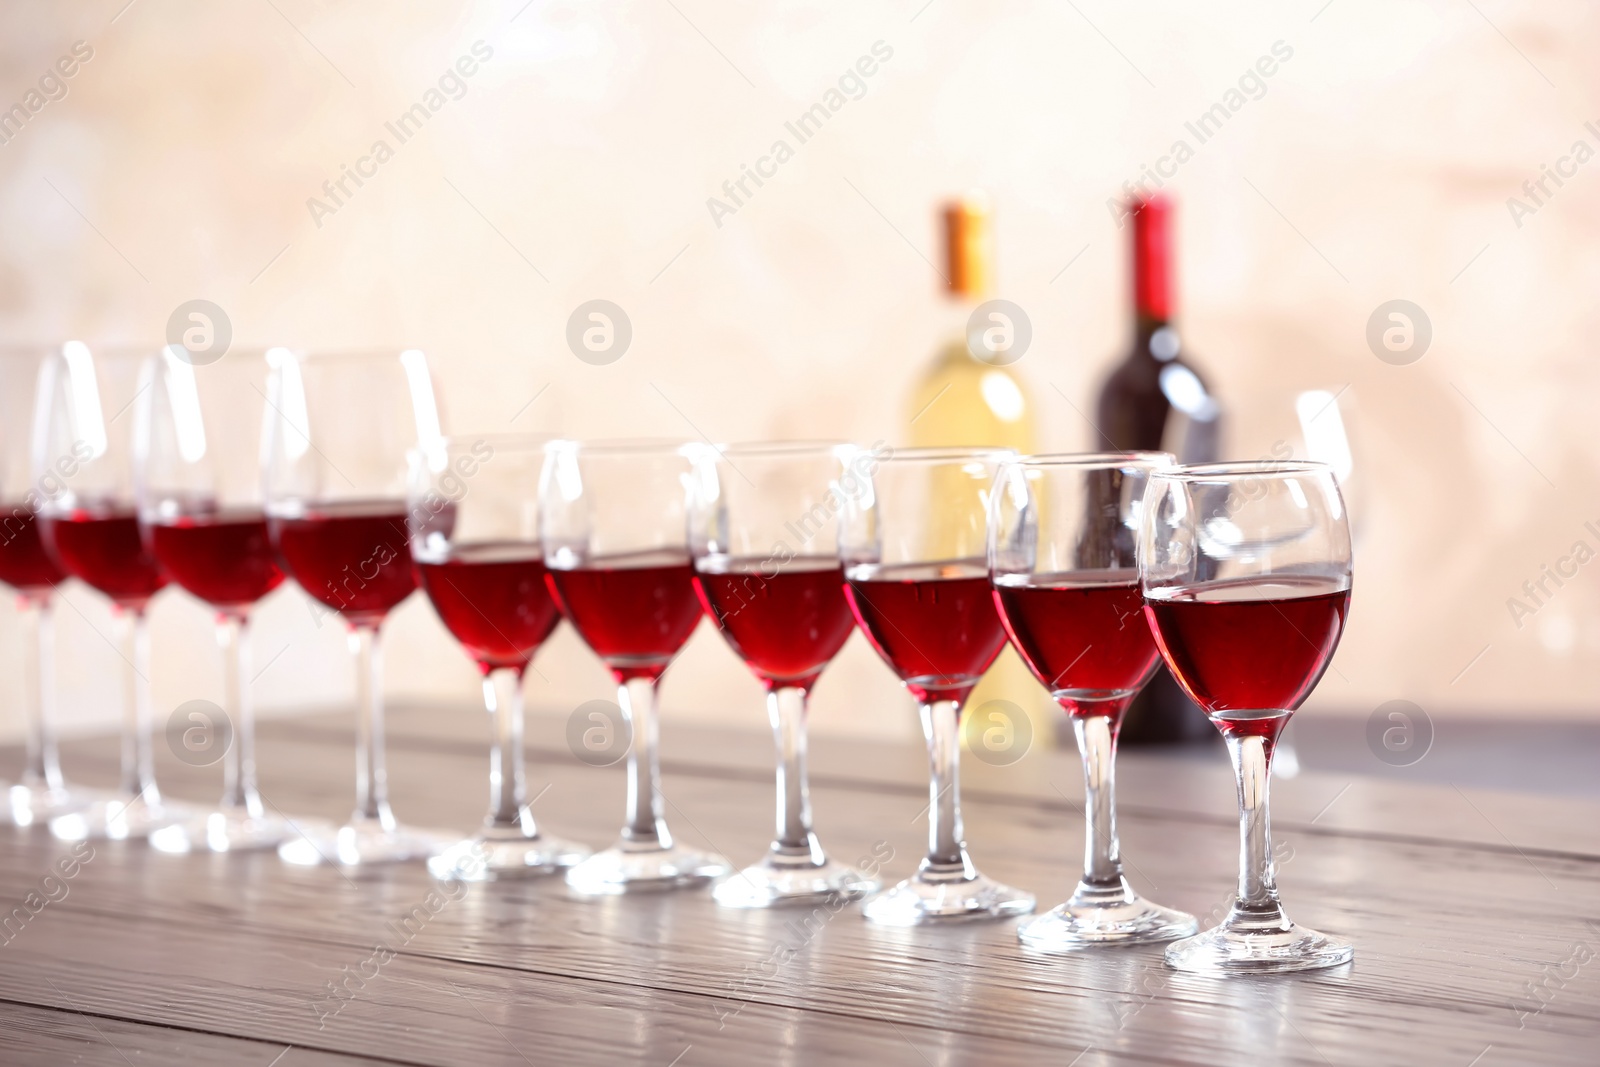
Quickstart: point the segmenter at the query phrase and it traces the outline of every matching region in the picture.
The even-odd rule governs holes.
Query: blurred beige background
[[[1035,341],[1021,363],[1049,449],[1087,448],[1094,390],[1128,342],[1125,248],[1106,203],[1182,138],[1196,149],[1168,184],[1180,197],[1182,330],[1230,410],[1229,453],[1254,458],[1293,436],[1297,390],[1340,389],[1356,435],[1361,526],[1353,622],[1312,709],[1360,715],[1399,697],[1439,715],[1594,715],[1600,590],[1586,566],[1517,626],[1506,602],[1581,539],[1600,549],[1597,463],[1600,161],[1568,162],[1578,140],[1600,149],[1600,14],[1592,4],[1345,0],[1227,5],[991,2],[828,4],[456,2],[409,6],[350,0],[102,0],[77,5],[7,4],[0,12],[0,109],[22,104],[79,40],[93,55],[0,132],[0,339],[157,340],[175,306],[202,297],[227,309],[237,344],[415,344],[430,352],[452,430],[906,440],[908,391],[940,338],[934,203],[978,185],[996,202],[1000,292],[1031,315]],[[262,607],[254,636],[259,705],[285,709],[348,699],[352,674],[337,623],[317,621],[291,586]],[[104,602],[80,585],[58,613],[63,716],[78,727],[113,719],[116,667]],[[476,674],[418,596],[388,623],[387,687],[393,697],[476,700]],[[857,637],[816,692],[815,729],[910,737],[917,729],[909,700]],[[666,714],[758,726],[759,688],[705,624],[663,686]],[[221,689],[207,612],[172,591],[153,609],[158,712]],[[878,41],[893,54],[734,214],[714,220],[706,201],[751,166]],[[533,705],[565,710],[610,689],[595,661],[565,628],[539,658],[527,692]],[[633,321],[632,347],[609,367],[581,363],[563,341],[568,314],[594,297],[618,302]],[[1432,347],[1409,367],[1381,363],[1364,340],[1373,309],[1396,297],[1417,302],[1432,320]],[[1279,42],[1293,52],[1203,145],[1186,129]],[[404,144],[386,129],[480,41],[492,53]],[[17,728],[18,627],[9,607],[0,613],[0,724]],[[307,208],[326,182],[359,165],[370,174],[331,214]],[[1549,166],[1568,174],[1515,218],[1507,203]],[[381,164],[360,162],[381,138],[394,150]]]

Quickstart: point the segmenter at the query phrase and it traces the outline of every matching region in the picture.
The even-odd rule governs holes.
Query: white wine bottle
[[[1033,411],[1023,379],[1012,368],[978,357],[969,346],[968,324],[976,308],[992,295],[994,258],[991,214],[983,196],[972,194],[946,204],[943,210],[945,257],[947,337],[910,395],[911,443],[916,446],[1005,446],[1026,454],[1035,450]]]

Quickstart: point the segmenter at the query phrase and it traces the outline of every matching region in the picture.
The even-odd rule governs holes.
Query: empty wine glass
[[[56,587],[68,577],[46,551],[36,515],[45,501],[57,495],[66,481],[76,476],[83,455],[71,452],[55,458],[35,481],[30,451],[34,410],[43,365],[50,355],[49,348],[0,349],[0,581],[14,590],[23,635],[22,680],[26,732],[26,762],[20,781],[5,786],[0,820],[24,826],[48,823],[52,818],[107,797],[103,792],[66,785],[60,769],[56,736],[53,607]]]
[[[195,811],[163,800],[153,772],[151,674],[146,613],[150,601],[167,583],[168,578],[141,538],[137,518],[134,473],[138,430],[135,400],[153,383],[156,349],[102,349],[92,353],[83,342],[70,341],[48,359],[42,369],[34,428],[33,471],[38,482],[71,458],[79,460],[74,476],[62,480],[60,491],[42,501],[38,512],[45,546],[62,568],[112,600],[117,649],[123,664],[122,780],[118,794],[52,820],[51,832],[64,840],[140,838]]]
[[[428,862],[434,876],[448,880],[487,880],[516,875],[547,873],[574,865],[589,856],[589,848],[541,833],[535,823],[527,796],[523,732],[523,681],[534,656],[560,622],[560,614],[547,586],[544,554],[539,538],[539,484],[549,438],[530,435],[483,435],[444,439],[418,448],[411,456],[410,545],[420,582],[442,622],[477,664],[483,676],[484,699],[492,721],[490,760],[490,806],[481,831]]]
[[[297,866],[335,863],[346,866],[429,859],[454,843],[448,833],[419,830],[396,822],[388,801],[385,761],[380,628],[385,616],[416,589],[407,524],[408,452],[421,443],[433,447],[441,436],[433,384],[421,350],[304,354],[276,348],[270,352],[263,455],[268,521],[273,543],[290,574],[314,602],[339,615],[348,629],[357,682],[357,802],[350,820],[340,828],[300,825],[301,835],[279,847],[280,858]]]
[[[257,787],[249,669],[249,615],[253,605],[285,580],[271,545],[263,502],[260,461],[267,360],[262,351],[231,350],[219,361],[197,367],[182,346],[167,346],[155,362],[152,384],[141,392],[135,408],[140,430],[135,469],[140,520],[146,544],[168,576],[179,586],[214,610],[218,644],[222,654],[228,735],[218,737],[211,724],[200,725],[205,745],[223,743],[224,789],[218,808],[154,831],[149,840],[159,850],[178,853],[200,850],[224,852],[276,847],[295,832],[286,817],[266,811]]]
[[[778,750],[776,834],[765,860],[718,884],[713,897],[724,906],[750,908],[856,897],[879,888],[877,882],[851,866],[829,860],[813,830],[806,772],[806,714],[809,691],[853,631],[853,620],[843,592],[843,573],[838,554],[837,514],[843,495],[865,489],[861,467],[870,456],[837,444],[777,443],[733,445],[699,452],[690,517],[696,588],[708,613],[735,652],[763,683]]]
[[[1320,680],[1340,640],[1350,599],[1352,568],[1348,521],[1333,469],[1317,462],[1268,462],[1203,464],[1152,472],[1144,500],[1139,543],[1139,569],[1145,609],[1161,653],[1178,682],[1205,711],[1225,738],[1237,775],[1241,849],[1238,893],[1227,917],[1214,928],[1168,946],[1165,960],[1176,969],[1216,974],[1294,971],[1334,966],[1354,957],[1351,943],[1295,925],[1284,912],[1276,889],[1268,810],[1269,772],[1274,746],[1287,721]]]
[[[1143,900],[1125,879],[1115,823],[1114,768],[1118,730],[1125,710],[1156,669],[1159,655],[1143,612],[1136,560],[1137,531],[1143,495],[1151,473],[1174,463],[1166,453],[1099,453],[1024,457],[1004,464],[990,508],[990,566],[996,601],[1009,637],[1026,664],[1071,718],[1083,762],[1085,786],[1085,858],[1082,878],[1070,900],[1018,926],[1022,943],[1048,951],[1070,950],[1091,944],[1160,941],[1193,934],[1195,917]]]
[[[567,884],[581,895],[603,895],[703,884],[732,870],[722,857],[675,844],[664,819],[658,767],[658,688],[662,675],[693,632],[701,617],[688,546],[686,497],[695,448],[678,442],[554,442],[541,484],[542,539],[552,586],[564,615],[611,672],[618,685],[620,712],[631,729],[626,820],[619,842],[567,871]]]
[[[902,449],[874,459],[866,491],[844,497],[840,554],[847,582],[846,595],[863,633],[917,700],[930,755],[929,850],[915,876],[867,899],[862,908],[868,920],[893,925],[1022,915],[1034,909],[1034,896],[982,876],[967,855],[959,805],[960,718],[964,702],[999,653],[1006,639],[992,596],[987,563],[987,518],[989,498],[1000,464],[1016,455],[1007,449]]]

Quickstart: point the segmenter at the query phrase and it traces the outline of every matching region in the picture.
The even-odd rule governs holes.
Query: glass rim
[[[294,353],[294,349],[282,345],[261,343],[230,343],[224,353],[212,362],[219,362],[235,354],[265,357],[279,350]],[[184,350],[184,345],[167,342],[157,346],[154,350],[157,355],[163,354],[169,349]]]
[[[1333,467],[1328,463],[1310,460],[1258,460],[1254,461],[1230,461],[1170,467],[1153,472],[1152,477],[1171,481],[1190,482],[1224,482],[1249,478],[1257,478],[1303,474],[1326,474],[1333,477]]]
[[[258,347],[264,352],[283,351],[300,360],[321,362],[328,361],[354,361],[396,358],[410,352],[416,352],[427,358],[428,350],[420,346],[399,344],[391,346],[364,346],[346,347],[336,346],[321,348],[278,343],[258,346],[246,346],[252,348]]]
[[[86,341],[81,338],[69,338],[58,343],[27,344],[0,346],[0,358],[33,358],[45,359],[63,355],[69,345],[80,345],[96,360],[118,360],[135,359],[159,361],[170,350],[183,351],[183,346],[167,341],[154,342],[124,341],[100,342]],[[183,360],[197,366],[209,366],[235,354],[250,357],[269,359],[274,352],[283,351],[296,355],[301,355],[297,350],[280,345],[257,343],[239,344],[231,343],[222,355],[203,364],[195,364],[190,360]]]
[[[929,446],[927,447],[897,448],[891,447],[889,453],[878,458],[879,464],[908,463],[943,463],[981,461],[1004,463],[1019,456],[1016,450],[998,446]]]
[[[559,439],[558,435],[547,433],[503,431],[480,433],[459,433],[443,435],[414,445],[407,449],[408,454],[420,455],[440,450],[449,452],[464,449],[470,450],[476,444],[487,443],[495,447],[510,450],[545,451],[550,444]]]
[[[70,345],[81,345],[94,360],[111,359],[119,360],[128,359],[157,360],[169,345],[166,341],[148,343],[133,341],[119,341],[98,343],[75,338],[68,338],[60,343],[48,346],[45,351],[46,356],[63,356]]]
[[[728,456],[752,458],[798,455],[814,455],[835,454],[854,449],[868,451],[848,440],[820,439],[807,439],[763,441],[740,441],[707,446],[721,456]]]
[[[706,443],[677,438],[618,438],[591,440],[582,440],[568,437],[554,436],[545,445],[546,449],[572,452],[580,455],[605,456],[655,455],[692,457],[697,449],[715,449]]]
[[[1005,464],[1011,467],[1031,468],[1090,469],[1108,469],[1132,465],[1161,469],[1177,467],[1176,457],[1167,452],[1146,450],[1070,453],[1044,453],[1028,455],[1020,455]]]

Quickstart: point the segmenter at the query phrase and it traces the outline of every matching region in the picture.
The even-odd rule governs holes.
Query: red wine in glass
[[[50,455],[52,448],[43,449],[51,462],[38,464],[33,455],[41,451],[36,417],[39,388],[44,367],[52,356],[45,347],[0,345],[0,502],[0,585],[16,590],[16,626],[7,642],[16,648],[15,667],[8,673],[17,694],[7,703],[15,706],[25,724],[25,754],[20,776],[13,782],[0,781],[0,824],[42,825],[91,801],[92,794],[66,784],[59,765],[55,717],[56,696],[54,590],[67,576],[45,548],[36,510],[45,506],[44,498],[72,472],[75,477],[88,446],[79,439],[76,452],[69,443],[65,455]]]
[[[39,368],[31,439],[32,475],[39,492],[39,525],[44,546],[59,567],[112,600],[114,641],[120,661],[125,723],[122,740],[121,782],[117,791],[50,820],[51,834],[66,840],[143,839],[193,811],[163,799],[154,774],[152,727],[154,719],[146,607],[169,580],[143,540],[138,519],[137,453],[147,443],[145,410],[157,357],[147,350],[102,348],[92,352],[83,342],[69,341],[52,351]]]
[[[150,544],[156,558],[174,582],[196,597],[218,608],[238,607],[254,603],[278,587],[285,580],[270,539],[266,515],[260,508],[240,508],[178,516],[149,526]]]
[[[709,567],[703,561],[694,581],[707,614],[717,622],[733,649],[770,689],[787,686],[809,689],[851,634],[853,619],[845,598],[843,569],[836,556],[824,557],[797,557],[782,563],[760,558],[732,558]]]
[[[640,552],[593,558],[585,567],[552,570],[549,577],[562,612],[620,682],[635,678],[657,679],[690,636],[700,618],[702,609],[694,588],[692,565],[686,551],[673,549]]]
[[[548,588],[543,553],[537,544],[518,543],[454,545],[447,558],[417,564],[421,585],[449,631],[461,643],[486,674],[501,667],[524,669],[562,618]]]
[[[140,534],[136,509],[131,506],[77,508],[44,521],[44,533],[64,569],[120,604],[143,604],[165,586],[167,578],[156,559],[147,551]]]
[[[19,503],[8,505],[0,504],[0,582],[29,594],[48,591],[67,577],[45,549],[37,517],[29,507]]]
[[[502,435],[446,438],[425,444],[409,457],[410,549],[421,587],[441,621],[481,670],[483,706],[490,716],[489,807],[479,831],[452,844],[427,862],[432,875],[446,882],[495,880],[546,874],[573,867],[592,855],[586,846],[542,833],[531,812],[524,747],[524,676],[539,649],[558,626],[561,616],[549,588],[542,542],[538,538],[539,490],[549,439],[540,435]]]
[[[403,500],[367,500],[311,505],[301,514],[271,518],[272,537],[288,570],[307,593],[347,617],[364,621],[382,618],[416,588],[417,581],[408,546],[407,509]]]
[[[1289,717],[1320,680],[1340,639],[1351,595],[1348,580],[1310,576],[1276,575],[1182,587],[1158,598],[1146,598],[1145,608],[1160,646],[1181,685],[1226,735],[1257,735],[1274,741]]]
[[[285,570],[314,601],[338,612],[347,629],[356,682],[356,801],[353,815],[340,826],[319,825],[282,844],[278,857],[294,866],[357,866],[432,860],[458,838],[400,823],[389,804],[385,763],[381,625],[386,615],[414,591],[417,581],[411,552],[410,519],[440,518],[442,502],[462,495],[475,467],[465,466],[417,513],[407,495],[418,485],[416,459],[436,460],[441,439],[433,378],[422,350],[381,348],[334,353],[273,348],[266,353],[267,376],[259,473],[271,536]]]
[[[0,820],[29,826],[76,808],[85,795],[66,787],[60,768],[54,729],[54,637],[51,627],[53,589],[67,577],[45,549],[36,513],[26,503],[0,505],[0,582],[18,590],[18,608],[29,653],[23,661],[23,693],[30,697],[25,704],[28,715],[27,762],[19,783],[8,786],[0,782]]]
[[[1005,644],[1005,634],[993,599],[986,563],[974,560],[882,566],[869,565],[853,568],[846,588],[849,604],[864,634],[920,702],[963,701]]]
[[[845,493],[861,491],[860,473],[871,460],[853,447],[825,442],[756,442],[699,450],[689,488],[689,536],[700,600],[732,650],[762,683],[777,756],[774,833],[764,858],[716,886],[712,898],[721,906],[753,909],[820,904],[835,908],[881,887],[872,875],[829,858],[813,827],[808,781],[806,724],[810,691],[849,637],[855,624],[844,595],[836,516]],[[805,555],[785,548],[791,538],[801,538]]]
[[[1084,860],[1078,885],[1067,900],[1017,928],[1020,942],[1041,952],[1073,952],[1097,945],[1156,943],[1195,933],[1195,917],[1143,898],[1127,880],[1116,825],[1115,770],[1117,744],[1123,717],[1156,669],[1158,651],[1143,612],[1143,598],[1129,526],[1136,525],[1150,474],[1171,464],[1169,454],[1100,453],[1022,458],[1003,467],[991,499],[989,556],[996,602],[1011,642],[1030,670],[1068,715],[1081,758],[1084,787]]]
[[[732,871],[719,855],[675,842],[666,824],[659,768],[659,683],[668,666],[698,625],[702,609],[694,588],[690,522],[691,484],[700,478],[695,464],[699,449],[677,441],[630,441],[610,442],[550,441],[540,477],[539,526],[556,601],[579,635],[610,670],[618,686],[616,708],[626,732],[627,798],[623,829],[616,843],[570,869],[565,882],[579,896],[601,896],[703,885]],[[600,755],[589,739],[597,731],[586,731],[580,744]],[[620,740],[624,735],[608,728],[598,733]],[[611,719],[595,710],[589,719]]]
[[[1354,958],[1351,942],[1293,923],[1283,908],[1276,880],[1269,810],[1272,756],[1280,731],[1327,670],[1347,620],[1353,564],[1348,517],[1333,467],[1323,463],[1271,460],[1170,467],[1153,472],[1141,502],[1137,557],[1147,613],[1166,667],[1223,735],[1236,778],[1240,851],[1238,889],[1225,917],[1216,926],[1167,946],[1164,961],[1177,970],[1213,975],[1280,973],[1340,966]]]
[[[1035,896],[983,875],[968,854],[960,811],[959,781],[963,706],[1006,642],[992,592],[988,562],[992,510],[998,476],[1016,454],[1006,449],[953,447],[899,449],[878,456],[863,476],[865,492],[842,492],[839,549],[847,580],[846,596],[861,630],[916,701],[929,755],[928,847],[914,875],[864,901],[862,914],[870,922],[902,926],[1018,916],[1034,910]]]
[[[215,810],[197,813],[153,832],[149,843],[160,852],[184,853],[200,850],[235,852],[277,846],[294,832],[294,825],[285,818],[267,812],[255,784],[254,730],[248,692],[248,618],[250,606],[283,583],[284,577],[271,543],[266,515],[260,506],[217,507],[211,500],[184,505],[180,494],[169,492],[159,495],[159,507],[146,500],[144,531],[145,541],[170,578],[184,590],[217,610],[217,634],[223,653],[223,673],[234,734],[223,755],[223,799]],[[177,514],[163,514],[173,504],[181,508]]]
[[[1031,671],[1069,714],[1103,714],[1108,701],[1127,700],[1152,676],[1159,654],[1143,612],[1143,598],[1134,569],[1098,571],[1076,571],[1066,574],[1014,574],[995,577],[994,595],[1009,637]]]

